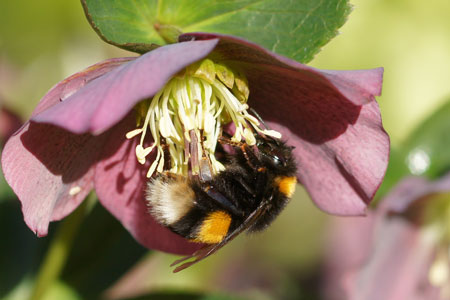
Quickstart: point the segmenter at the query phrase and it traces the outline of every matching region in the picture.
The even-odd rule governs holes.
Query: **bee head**
[[[264,137],[258,136],[256,145],[261,161],[263,161],[265,166],[268,167],[280,175],[294,175],[296,172],[296,167],[292,152],[294,147],[289,146],[280,140],[270,137],[266,136]]]

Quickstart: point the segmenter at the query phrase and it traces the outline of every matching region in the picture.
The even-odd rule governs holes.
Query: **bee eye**
[[[273,162],[277,165],[279,165],[283,162],[282,161],[278,156],[275,155],[273,156],[272,157]]]

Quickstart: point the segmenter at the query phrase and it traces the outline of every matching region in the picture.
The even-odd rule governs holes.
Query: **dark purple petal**
[[[213,50],[218,41],[213,40],[173,44],[158,48],[141,56],[134,60],[117,68],[105,75],[91,82],[61,103],[33,117],[33,121],[54,124],[75,133],[91,132],[98,134],[108,129],[125,117],[136,103],[157,93],[172,76],[188,65],[205,57]]]
[[[125,135],[135,124],[135,120],[133,116],[129,116],[112,132],[109,139],[105,145],[102,159],[98,164],[95,171],[95,188],[100,201],[104,207],[108,209],[141,244],[148,248],[172,253],[183,254],[190,254],[199,247],[199,244],[189,243],[186,239],[182,238],[156,222],[149,213],[145,201],[146,173],[148,169],[148,165],[144,166],[138,164],[135,154],[135,148],[137,144],[136,139],[130,140],[125,140]]]
[[[39,237],[47,234],[49,222],[63,218],[74,210],[91,190],[93,186],[93,165],[99,152],[102,148],[104,136],[93,136],[88,134],[76,135],[57,127],[51,125],[28,122],[14,135],[7,142],[2,154],[2,167],[6,180],[12,188],[22,204],[22,209],[26,223]]]
[[[221,39],[214,51],[215,58],[224,61],[235,62],[238,67],[243,69],[249,78],[251,94],[255,89],[268,88],[259,80],[266,80],[268,85],[280,89],[282,94],[292,85],[298,85],[297,89],[301,89],[305,94],[297,94],[295,98],[287,101],[299,101],[298,97],[310,100],[316,100],[317,98],[340,97],[356,105],[364,104],[374,100],[374,95],[380,95],[381,91],[383,68],[367,70],[345,71],[321,70],[311,67],[272,52],[258,45],[238,37],[209,33],[189,33],[179,36],[180,41]],[[271,101],[278,98],[264,97]],[[286,95],[281,95],[283,99]]]
[[[387,167],[389,151],[389,138],[382,126],[379,108],[373,98],[380,93],[382,82],[382,69],[351,71],[323,71],[309,67],[273,53],[250,42],[234,37],[211,34],[189,33],[180,37],[181,40],[221,38],[213,54],[218,58],[238,66],[245,74],[249,80],[250,92],[249,104],[269,122],[273,128],[280,131],[288,143],[296,147],[294,152],[299,166],[298,178],[307,189],[315,203],[322,209],[330,213],[342,215],[362,215],[373,197],[381,182]]]
[[[323,210],[333,214],[344,215],[359,215],[364,214],[367,205],[373,197],[381,182],[387,166],[389,146],[389,139],[382,127],[377,103],[373,102],[363,106],[355,124],[348,127],[346,131],[335,139],[319,144],[309,143],[296,135],[295,128],[280,127],[271,122],[271,126],[280,131],[289,144],[295,146],[294,153],[296,157],[299,169],[298,174],[300,181],[308,191],[315,203]]]

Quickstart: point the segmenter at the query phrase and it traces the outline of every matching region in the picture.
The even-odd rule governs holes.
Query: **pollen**
[[[214,211],[207,216],[200,227],[198,233],[197,238],[193,241],[202,243],[213,244],[221,242],[226,236],[228,232],[231,222],[231,216],[227,213],[223,211]]]
[[[135,149],[137,162],[144,165],[148,162],[147,158],[152,152],[156,152],[147,172],[148,179],[155,173],[161,173],[165,171],[185,176],[189,174],[198,175],[202,170],[201,162],[205,160],[209,162],[209,177],[221,171],[224,167],[215,157],[216,147],[224,125],[232,122],[236,130],[230,140],[237,142],[244,142],[249,145],[255,145],[254,131],[261,132],[278,138],[280,134],[274,131],[261,129],[259,122],[255,117],[249,114],[247,102],[249,95],[249,89],[247,80],[243,74],[223,64],[214,62],[208,58],[187,67],[169,80],[166,84],[153,98],[142,101],[135,107],[136,113],[137,128],[130,131],[125,135],[127,139],[139,138],[139,142]]]
[[[280,192],[284,195],[290,199],[295,191],[297,181],[296,177],[276,177],[275,182],[278,187]]]
[[[76,186],[72,187],[69,191],[69,195],[71,196],[74,196],[78,194],[82,190],[80,186]]]

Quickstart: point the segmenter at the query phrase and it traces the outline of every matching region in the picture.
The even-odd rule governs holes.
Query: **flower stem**
[[[47,293],[49,289],[59,276],[64,266],[71,249],[75,237],[84,217],[92,206],[90,203],[93,197],[89,196],[74,212],[61,222],[56,233],[51,242],[43,262],[38,272],[30,299],[33,300],[43,299],[43,296]]]

